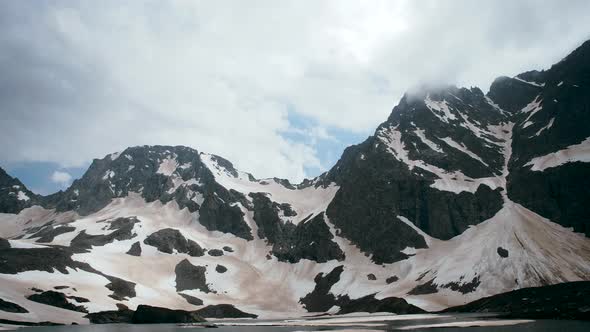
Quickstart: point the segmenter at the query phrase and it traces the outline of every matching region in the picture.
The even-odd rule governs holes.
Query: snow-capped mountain
[[[590,41],[545,72],[534,71],[496,79],[486,95],[479,88],[421,87],[405,94],[386,121],[363,143],[347,148],[336,165],[323,175],[296,185],[281,179],[260,179],[235,169],[230,161],[186,147],[156,146],[133,147],[93,161],[87,172],[66,190],[43,198],[29,191],[21,182],[0,171],[0,315],[0,319],[31,322],[88,323],[87,313],[132,309],[142,304],[210,313],[217,305],[231,305],[231,315],[298,316],[311,312],[349,313],[354,311],[411,313],[442,309],[515,289],[590,279],[590,188]]]

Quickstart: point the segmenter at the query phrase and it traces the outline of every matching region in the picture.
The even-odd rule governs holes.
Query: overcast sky
[[[91,160],[130,146],[147,144],[184,145],[229,158],[237,167],[260,177],[278,176],[296,181],[316,175],[333,165],[345,146],[360,142],[385,120],[405,90],[421,83],[443,82],[464,86],[480,86],[485,92],[494,78],[501,75],[513,76],[525,70],[546,68],[590,37],[590,1],[359,1],[78,1],[0,0],[0,164],[37,191],[46,193],[65,187],[86,168]]]

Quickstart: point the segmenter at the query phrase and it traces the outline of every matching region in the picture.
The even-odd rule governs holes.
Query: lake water
[[[219,327],[206,330],[221,332],[253,332],[257,331],[264,332],[326,331],[356,332],[403,331],[430,331],[443,330],[447,332],[485,331],[510,332],[554,331],[583,332],[590,331],[590,322],[559,320],[531,320],[521,319],[501,320],[488,315],[463,314],[463,315],[363,315],[322,317],[286,320],[221,320],[211,321]],[[100,325],[37,327],[19,329],[19,331],[40,332],[121,332],[125,331],[136,332],[171,332],[193,330],[203,330],[207,328],[195,326],[183,326],[172,324],[149,325],[104,324]]]

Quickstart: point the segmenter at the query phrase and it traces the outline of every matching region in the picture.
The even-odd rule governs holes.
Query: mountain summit
[[[404,95],[387,120],[364,142],[347,148],[335,166],[323,175],[296,185],[278,178],[260,179],[236,169],[227,159],[181,146],[150,146],[132,147],[93,161],[87,172],[66,190],[46,197],[33,194],[21,182],[0,170],[0,317],[12,321],[88,322],[88,313],[134,309],[142,305],[211,312],[220,305],[239,317],[301,315],[311,312],[348,313],[353,311],[411,313],[442,309],[517,289],[590,279],[590,189],[590,42],[585,43],[550,69],[495,79],[486,95],[478,88],[441,87],[418,89]]]

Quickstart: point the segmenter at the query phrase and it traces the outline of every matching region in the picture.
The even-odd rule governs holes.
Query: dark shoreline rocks
[[[176,310],[146,305],[139,305],[132,317],[131,322],[134,324],[153,324],[176,323],[196,323],[205,322],[204,318],[194,311]]]
[[[547,319],[565,319],[590,320],[590,281],[581,281],[577,282],[571,282],[548,286],[525,288],[496,295],[480,299],[461,306],[451,307],[441,312],[445,313],[486,313],[490,312],[498,313],[502,313],[503,317],[518,318]]]

